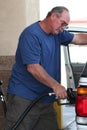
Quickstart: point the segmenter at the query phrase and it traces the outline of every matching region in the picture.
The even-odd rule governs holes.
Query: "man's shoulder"
[[[34,29],[38,26],[38,22],[34,22],[36,23],[33,23],[28,26],[24,29],[24,31]]]
[[[38,30],[39,26],[38,22],[36,22],[26,27],[22,32],[23,33],[32,33],[37,32],[34,30]]]

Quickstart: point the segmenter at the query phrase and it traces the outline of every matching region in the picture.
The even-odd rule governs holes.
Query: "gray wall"
[[[18,40],[18,38],[20,34],[20,33],[26,26],[39,19],[39,0],[0,0],[0,55],[6,56],[9,55],[14,55]]]

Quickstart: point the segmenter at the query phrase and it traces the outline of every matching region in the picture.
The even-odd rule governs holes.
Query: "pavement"
[[[73,105],[66,105],[62,106],[62,129],[65,130],[77,130],[75,119],[75,106]]]
[[[62,130],[77,130],[76,123],[74,120],[71,124],[70,124],[65,128]]]

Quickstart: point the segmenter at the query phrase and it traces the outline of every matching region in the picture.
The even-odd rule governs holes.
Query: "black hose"
[[[5,100],[5,97],[2,90],[2,86],[1,86],[3,82],[4,81],[0,80],[0,100],[1,100],[4,112],[4,116],[6,116],[7,108]]]
[[[42,98],[46,96],[51,96],[55,94],[53,93],[46,93],[38,97],[33,101],[31,103],[25,110],[22,114],[18,119],[11,129],[12,130],[16,130],[16,129],[20,124],[24,118],[34,105]]]
[[[6,103],[4,97],[4,95],[0,93],[0,96],[3,108],[4,114],[5,118],[6,116],[7,108]]]
[[[51,96],[56,94],[53,93],[46,93],[38,97],[33,101],[31,103],[24,111],[21,115],[16,122],[12,127],[11,130],[16,130],[16,129],[20,124],[27,114],[36,103],[41,99],[46,96]],[[61,104],[59,101],[58,99],[58,105],[63,105],[72,104],[76,101],[75,100],[76,95],[74,94],[72,89],[70,87],[67,91],[69,99],[67,99],[71,102],[69,103],[65,103]]]

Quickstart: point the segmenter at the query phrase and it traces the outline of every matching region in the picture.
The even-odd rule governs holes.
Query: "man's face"
[[[51,26],[52,28],[52,32],[53,34],[57,34],[65,29],[69,23],[70,19],[69,12],[65,11],[63,11],[63,12],[60,17],[57,13],[53,13],[52,16],[52,22]]]

